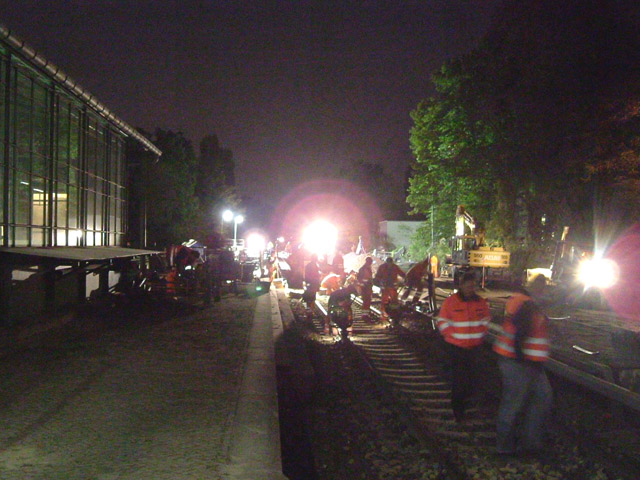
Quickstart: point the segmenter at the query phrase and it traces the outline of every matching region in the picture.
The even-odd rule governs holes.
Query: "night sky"
[[[487,28],[499,0],[438,0],[414,2],[346,2],[306,1],[278,2],[129,0],[0,0],[0,22],[71,76],[128,124],[153,131],[156,127],[182,131],[197,147],[203,136],[216,132],[223,147],[233,150],[239,193],[250,196],[267,195],[273,205],[302,183],[323,177],[356,159],[383,164],[389,175],[390,193],[404,205],[404,175],[411,156],[409,147],[410,111],[431,92],[429,77],[446,59],[472,48]]]

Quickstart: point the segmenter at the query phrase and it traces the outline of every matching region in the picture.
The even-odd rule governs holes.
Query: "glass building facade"
[[[156,160],[162,153],[148,139],[114,115],[87,91],[0,24],[0,325],[17,326],[21,319],[85,301],[97,292],[105,296],[117,283],[123,270],[130,264],[147,265],[158,252],[124,248],[127,225],[129,173],[139,175],[146,159]],[[146,199],[137,196],[132,203],[144,210]],[[135,170],[127,167],[138,164]]]
[[[10,47],[0,42],[0,195],[0,247],[122,246],[125,233],[127,202],[125,166],[125,134],[111,121],[58,82],[13,53]]]

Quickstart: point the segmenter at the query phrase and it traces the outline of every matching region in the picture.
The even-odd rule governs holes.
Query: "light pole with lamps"
[[[236,215],[233,220],[234,220],[234,238],[233,240],[234,248],[237,247],[237,228],[238,224],[240,224],[244,221],[244,217],[241,215]]]
[[[224,222],[229,222],[233,220],[234,215],[232,211],[230,210],[226,210],[222,212],[221,230],[221,234],[224,235]]]
[[[222,218],[223,222],[229,222],[233,221],[234,225],[233,234],[233,248],[235,249],[237,245],[237,225],[243,223],[244,219],[242,215],[238,214],[238,215],[234,214],[231,210],[225,210],[222,214]],[[223,229],[223,223],[221,223],[221,232]]]

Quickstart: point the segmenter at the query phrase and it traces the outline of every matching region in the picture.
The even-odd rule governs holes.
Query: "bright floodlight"
[[[249,257],[259,257],[261,252],[265,250],[266,241],[264,236],[257,233],[251,233],[246,240],[246,252]]]
[[[237,215],[234,219],[234,222],[237,224],[239,224],[243,223],[244,219],[245,218],[241,215]]]
[[[222,215],[222,217],[225,222],[229,222],[232,221],[234,216],[232,211],[230,210],[225,210]]]
[[[596,287],[596,288],[605,289],[612,287],[617,283],[619,275],[619,267],[615,262],[609,259],[597,258],[589,260],[585,260],[580,263],[578,273],[578,280],[585,285],[585,288]]]
[[[306,249],[313,253],[320,255],[325,255],[333,252],[337,243],[337,238],[338,236],[336,227],[325,221],[316,221],[307,227],[303,234],[302,240]]]

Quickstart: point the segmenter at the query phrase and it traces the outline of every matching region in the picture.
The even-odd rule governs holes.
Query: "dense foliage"
[[[139,158],[137,172],[132,175],[130,193],[134,224],[130,228],[132,233],[146,228],[147,237],[146,246],[160,248],[194,238],[213,246],[219,241],[220,223],[220,213],[224,207],[235,207],[238,203],[235,193],[234,165],[231,151],[221,148],[215,135],[205,137],[201,143],[200,156],[196,155],[192,143],[180,132],[158,129],[152,134],[142,132],[162,151],[162,156],[156,160],[139,152],[129,153],[130,157]],[[136,243],[141,246],[146,242],[141,238],[136,238]]]
[[[407,199],[414,211],[428,215],[428,232],[435,231],[435,241],[453,234],[455,208],[460,203],[486,225],[489,241],[531,252],[550,243],[566,224],[571,226],[575,239],[590,240],[604,228],[612,235],[638,217],[640,146],[640,39],[637,26],[640,10],[632,1],[564,2],[527,0],[508,2],[477,49],[448,62],[432,78],[437,94],[421,102],[412,114],[411,145],[415,158]],[[430,244],[429,236],[421,241]]]

